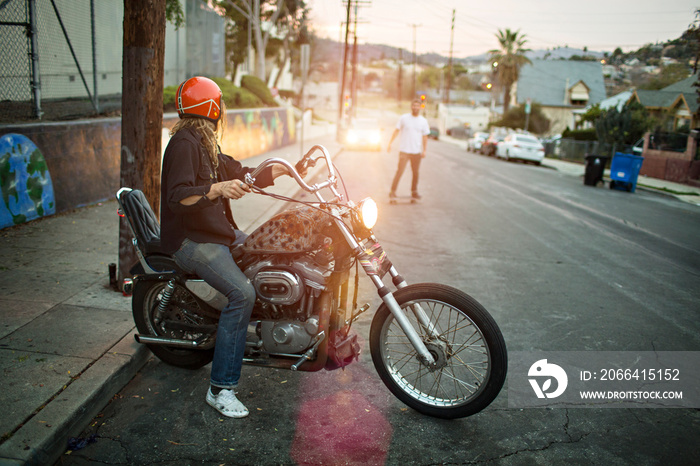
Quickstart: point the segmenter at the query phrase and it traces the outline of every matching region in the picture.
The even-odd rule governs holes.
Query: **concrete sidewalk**
[[[642,189],[650,191],[657,192],[672,196],[684,202],[700,206],[700,188],[696,187],[664,180],[643,176],[639,176],[637,182],[637,189]],[[545,158],[542,163],[543,166],[549,167],[565,174],[583,178],[585,171],[585,165],[556,159]],[[610,180],[610,169],[605,169],[605,180],[608,184]]]
[[[4,412],[0,419],[0,464],[52,464],[67,450],[69,438],[80,434],[109,401],[136,373],[151,355],[145,346],[138,345],[133,338],[135,331],[131,311],[131,299],[109,288],[108,264],[118,262],[118,224],[116,200],[109,201],[0,231],[0,355],[0,365],[3,373],[0,400]],[[249,195],[237,202],[234,213],[238,224],[243,230],[250,232],[283,206],[282,202],[258,195]],[[314,144],[323,144],[334,157],[342,149],[336,142],[331,128],[324,128],[322,136],[308,127],[304,145],[307,150]],[[245,166],[255,166],[267,158],[278,157],[295,163],[301,156],[299,143],[242,161]],[[290,178],[281,177],[269,191],[292,198],[299,186]],[[319,163],[307,179],[326,167]]]

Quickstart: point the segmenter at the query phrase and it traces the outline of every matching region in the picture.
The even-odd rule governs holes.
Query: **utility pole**
[[[450,97],[451,83],[453,67],[453,49],[454,33],[455,17],[456,11],[454,8],[453,11],[451,29],[451,34],[450,49],[449,58],[448,73],[446,79],[446,85],[444,101],[446,103],[450,103]]]
[[[351,5],[353,0],[348,0],[347,4],[346,17],[347,15],[346,24],[343,60],[340,91],[339,95],[338,114],[338,118],[336,136],[337,141],[340,142],[341,129],[344,106],[344,99],[346,78],[348,47],[348,39],[350,23]]]
[[[149,15],[144,14],[142,0],[125,0],[124,5],[123,36],[121,154],[119,186],[126,186],[142,190],[154,212],[160,212],[161,145],[163,122],[163,102],[166,0],[149,2]],[[129,271],[137,260],[130,239],[130,234],[126,221],[123,217],[120,221],[119,254],[119,271],[118,284],[122,284],[124,278],[130,276]]]
[[[402,66],[403,62],[402,53],[403,49],[399,49],[399,54],[398,75],[398,89],[397,100],[400,105],[402,98]]]
[[[415,99],[416,91],[416,69],[417,65],[416,44],[416,28],[421,26],[421,24],[409,24],[413,29],[413,74],[412,93],[411,100]]]
[[[358,0],[356,0],[354,8],[354,29],[353,33],[354,37],[353,46],[352,71],[351,82],[351,111],[352,117],[356,117],[357,95],[357,81],[356,83],[357,75],[357,27],[358,5]]]

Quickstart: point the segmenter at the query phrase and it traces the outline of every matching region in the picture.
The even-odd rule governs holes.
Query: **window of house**
[[[569,100],[571,105],[576,106],[584,106],[588,104],[589,98],[589,89],[583,82],[579,82],[571,87],[569,91]]]

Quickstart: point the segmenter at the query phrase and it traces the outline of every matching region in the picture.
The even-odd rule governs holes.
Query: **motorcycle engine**
[[[256,331],[260,340],[256,349],[271,353],[299,353],[311,346],[319,329],[319,318],[314,312],[314,301],[325,288],[326,282],[330,275],[330,268],[319,265],[313,258],[307,256],[297,257],[292,260],[283,256],[270,256],[247,267],[244,272],[254,286],[258,298],[251,319],[251,324],[257,320]]]
[[[305,350],[311,345],[313,338],[318,332],[319,326],[318,319],[315,315],[304,322],[296,321],[261,321],[259,328],[260,334],[265,350],[271,353],[298,353]]]
[[[281,270],[261,270],[254,276],[252,281],[258,298],[271,304],[290,305],[294,304],[300,300],[303,295],[304,289],[301,280],[298,275],[292,272]]]
[[[330,274],[330,270],[317,264],[311,259],[307,257],[298,258],[290,262],[275,256],[253,264],[246,268],[244,272],[255,288],[259,300],[265,303],[288,306],[297,304],[305,294],[305,289],[323,290]]]

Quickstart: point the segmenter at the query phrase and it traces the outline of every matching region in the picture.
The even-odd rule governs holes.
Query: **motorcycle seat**
[[[120,203],[126,217],[130,223],[137,242],[137,246],[145,256],[156,254],[164,254],[161,247],[160,234],[160,225],[143,192],[134,188],[133,190],[125,191],[120,194]]]

